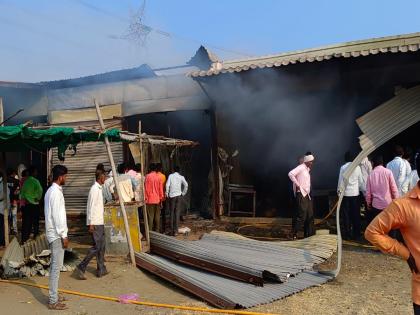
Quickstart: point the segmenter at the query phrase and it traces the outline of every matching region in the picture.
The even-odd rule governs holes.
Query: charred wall
[[[208,113],[204,111],[178,111],[172,112],[145,114],[128,117],[127,120],[129,131],[138,133],[138,121],[141,120],[142,124],[142,132],[153,135],[159,135],[174,138],[190,140],[199,142],[199,146],[192,149],[191,164],[191,178],[187,178],[191,188],[191,206],[192,210],[197,211],[206,212],[207,208],[206,204],[208,188],[208,177],[210,170],[210,148],[211,144],[210,131],[210,118]],[[169,173],[170,169],[165,171]]]

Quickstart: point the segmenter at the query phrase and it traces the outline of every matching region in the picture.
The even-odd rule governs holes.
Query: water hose
[[[327,221],[327,220],[336,210],[338,206],[338,200],[333,207],[326,216],[318,222],[314,224],[317,226],[320,225]]]
[[[275,314],[246,311],[238,310],[228,310],[214,309],[202,307],[183,306],[179,305],[158,303],[153,302],[130,300],[128,300],[127,303],[132,304],[153,307],[172,309],[187,311],[201,312],[223,314],[251,315],[275,315]],[[57,290],[61,293],[73,295],[90,298],[105,300],[116,302],[121,302],[118,298],[85,293],[63,289]],[[48,290],[48,286],[28,283],[21,281],[6,280],[0,279],[0,283],[4,283],[28,286]]]

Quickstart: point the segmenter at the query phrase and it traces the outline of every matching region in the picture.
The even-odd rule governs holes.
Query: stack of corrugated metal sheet
[[[257,241],[255,242],[266,244],[270,246],[278,245],[282,247],[298,248],[306,251],[310,253],[311,255],[320,257],[323,260],[328,259],[337,249],[337,235],[329,234],[326,229],[327,234],[318,233],[323,230],[318,230],[316,235],[307,238],[291,241],[281,241],[279,240],[266,242],[264,241]],[[210,234],[204,234],[202,239],[207,239],[212,238],[217,242],[216,236],[217,236],[223,239],[224,238],[246,240],[253,240],[251,239],[235,233],[229,232],[213,230]]]
[[[205,234],[199,241],[188,241],[172,238],[152,231],[151,236],[151,250],[153,255],[136,254],[137,265],[187,290],[214,305],[223,308],[245,308],[272,302],[303,290],[309,287],[319,285],[328,281],[330,277],[313,271],[313,266],[324,261],[332,255],[336,245],[336,236],[318,235],[309,240],[290,242],[287,247],[275,242],[262,242],[227,234]],[[319,243],[319,248],[313,245]]]
[[[195,268],[183,265],[162,257],[141,253],[136,253],[136,261],[138,266],[149,271],[198,296],[215,306],[228,309],[239,308],[247,308],[263,304],[269,303],[301,291],[307,288],[325,283],[330,280],[330,276],[322,275],[316,272],[307,271],[300,273],[283,283],[266,283],[263,287],[228,278]]]
[[[235,239],[205,234],[201,240],[197,241],[184,241],[180,240],[151,231],[151,252],[194,266],[198,265],[203,269],[207,270],[233,278],[253,283],[262,285],[264,280],[269,280],[281,282],[286,281],[289,277],[305,270],[311,270],[314,264],[318,264],[325,260],[308,251],[296,248],[290,248],[279,246],[274,246],[265,242],[256,241],[247,239]],[[244,275],[242,276],[234,271],[240,272]]]

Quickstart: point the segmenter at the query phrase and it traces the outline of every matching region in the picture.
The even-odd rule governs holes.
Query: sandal
[[[63,303],[58,302],[54,304],[48,304],[48,308],[51,310],[64,310],[68,309],[67,305],[66,305]]]
[[[58,302],[61,303],[69,300],[64,296],[59,295]]]

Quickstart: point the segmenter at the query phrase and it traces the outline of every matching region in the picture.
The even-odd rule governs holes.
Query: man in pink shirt
[[[368,221],[370,222],[390,204],[393,199],[399,198],[398,189],[395,180],[391,171],[383,166],[383,157],[380,155],[378,155],[373,158],[373,169],[367,180],[366,195],[366,201],[368,208]]]
[[[314,155],[310,154],[304,156],[303,164],[298,165],[295,169],[291,170],[288,175],[293,184],[293,188],[296,199],[297,208],[293,217],[292,228],[293,238],[296,239],[298,231],[302,229],[302,224],[304,231],[304,238],[308,237],[314,234],[314,221],[312,203],[310,196],[311,183],[310,172],[314,159]]]
[[[149,228],[153,231],[159,232],[160,226],[160,215],[162,202],[164,198],[164,194],[162,182],[160,175],[156,171],[156,164],[150,164],[150,172],[145,178],[145,190],[144,192],[145,196],[145,200],[148,218],[148,222]]]

